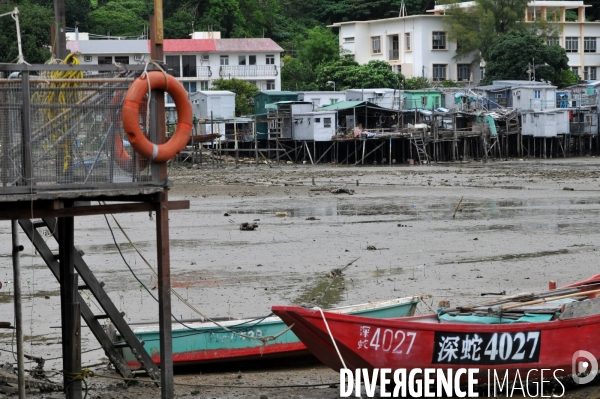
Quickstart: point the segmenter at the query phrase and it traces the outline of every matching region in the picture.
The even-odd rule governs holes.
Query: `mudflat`
[[[591,157],[547,160],[522,160],[440,164],[429,166],[347,166],[269,165],[193,169],[175,165],[170,169],[171,199],[190,199],[190,210],[170,212],[172,287],[205,315],[240,317],[268,315],[273,304],[314,304],[321,298],[322,308],[418,294],[426,295],[417,312],[428,313],[437,308],[439,300],[449,300],[452,306],[477,302],[504,291],[506,295],[547,289],[549,279],[561,286],[600,273],[598,262],[600,227],[600,159]],[[338,398],[340,389],[325,386],[310,388],[246,388],[250,386],[283,386],[340,382],[338,373],[314,364],[241,365],[217,369],[213,367],[178,369],[175,380],[177,397]],[[158,306],[147,290],[157,297],[155,277],[108,214],[121,253],[141,283],[131,274],[115,245],[104,217],[76,217],[76,245],[85,252],[84,258],[129,322],[158,320]],[[60,306],[58,283],[23,234],[25,249],[22,256],[26,353],[47,358],[46,369],[52,380],[61,381]],[[136,246],[155,267],[156,251],[155,222],[152,214],[122,214],[115,217]],[[118,380],[91,378],[89,398],[123,398],[160,397],[159,389],[143,383],[126,387]],[[2,258],[0,308],[6,322],[13,319],[10,223],[0,224],[0,235],[5,248]],[[94,337],[82,327],[82,363],[99,374],[116,377]],[[565,397],[600,397],[599,385],[569,390]],[[200,316],[173,296],[173,315],[186,319]],[[15,351],[12,334],[2,329],[0,348]],[[330,282],[329,272],[352,263],[322,296]],[[0,362],[14,362],[12,353],[0,352]],[[257,223],[255,230],[239,230],[242,223]],[[91,308],[101,314],[93,298],[87,298]],[[61,397],[56,392],[38,397]]]

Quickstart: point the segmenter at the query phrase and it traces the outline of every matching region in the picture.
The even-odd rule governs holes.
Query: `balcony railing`
[[[179,66],[181,67],[168,67],[168,71],[172,76],[177,77],[206,78],[212,76],[212,72],[210,66],[200,66],[195,68],[193,67]]]
[[[389,60],[399,60],[399,50],[389,50]]]
[[[242,65],[236,66],[221,66],[219,72],[219,76],[224,78],[227,77],[237,78],[240,77],[254,77],[277,76],[278,72],[276,65],[250,65],[246,66]]]

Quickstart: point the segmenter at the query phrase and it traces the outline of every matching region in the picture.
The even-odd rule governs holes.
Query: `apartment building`
[[[211,89],[213,80],[236,78],[255,84],[260,90],[281,90],[280,55],[283,49],[272,40],[267,38],[221,39],[219,32],[195,32],[190,39],[165,39],[163,45],[165,57],[163,61],[167,64],[168,72],[179,79],[190,93]],[[81,64],[110,64],[114,63],[129,64],[142,63],[150,59],[150,42],[146,40],[81,40],[88,37],[80,33],[79,40],[67,40],[67,47],[71,52],[78,53]]]
[[[407,77],[425,76],[435,82],[449,79],[465,83],[478,84],[484,74],[484,67],[473,63],[476,53],[456,61],[455,57],[458,44],[449,40],[448,33],[444,31],[442,22],[447,5],[437,5],[427,14],[383,19],[379,20],[340,22],[329,26],[339,29],[339,42],[341,47],[359,63],[363,64],[373,60],[382,60],[388,62],[394,71],[400,72]],[[600,36],[600,22],[590,22],[585,20],[585,8],[590,6],[580,1],[531,1],[525,10],[526,22],[532,22],[539,18],[547,19],[558,25],[560,34],[554,42],[566,49],[571,69],[584,80],[598,80],[598,67],[600,67],[600,47],[597,43]],[[566,21],[565,14],[567,10],[577,11],[577,21]],[[472,7],[475,2],[462,2],[460,7]]]

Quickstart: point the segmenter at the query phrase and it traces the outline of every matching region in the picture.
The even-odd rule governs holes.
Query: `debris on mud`
[[[350,189],[342,188],[335,188],[330,190],[330,192],[333,194],[347,194],[352,195],[354,194],[354,190]]]
[[[258,224],[256,223],[251,223],[245,222],[240,225],[240,230],[245,231],[254,231],[257,227],[258,229]]]

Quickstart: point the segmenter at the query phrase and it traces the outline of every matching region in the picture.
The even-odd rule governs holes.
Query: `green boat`
[[[219,324],[206,320],[192,320],[172,323],[173,361],[174,366],[251,360],[256,358],[269,359],[281,357],[308,356],[309,352],[306,348],[278,316],[270,316],[259,318],[233,319],[228,318],[212,319]],[[392,318],[412,316],[421,297],[413,296],[372,302],[323,310],[327,312],[358,315],[376,318]],[[157,323],[130,324],[134,333],[144,343],[144,347],[156,364],[160,364],[159,327]],[[141,365],[128,347],[121,348],[124,358],[131,369],[139,369]],[[110,324],[108,328],[117,344],[122,340],[119,335]]]

